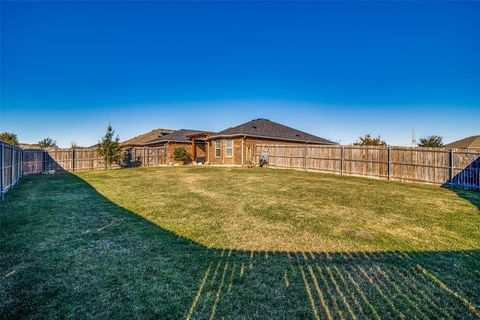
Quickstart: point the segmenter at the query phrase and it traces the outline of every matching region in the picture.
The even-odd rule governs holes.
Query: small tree
[[[371,134],[366,134],[365,136],[361,137],[359,137],[359,141],[357,141],[353,144],[355,145],[370,146],[385,146],[388,144],[383,140],[381,138],[379,134],[376,138],[375,138],[370,135]]]
[[[443,142],[443,138],[440,136],[435,135],[431,135],[420,139],[420,143],[417,145],[420,147],[442,147],[444,146]]]
[[[57,146],[57,142],[54,140],[50,138],[46,138],[38,142],[41,148],[56,148]]]
[[[185,148],[175,148],[174,151],[174,159],[177,161],[181,161],[185,162],[190,160],[191,158],[190,154],[187,152]]]
[[[18,139],[16,134],[9,132],[2,132],[4,133],[0,133],[0,141],[2,141],[6,143],[14,145],[18,145]]]
[[[110,124],[109,124],[106,132],[102,139],[98,144],[98,151],[99,155],[103,160],[105,165],[105,169],[109,168],[114,163],[120,161],[121,153],[120,143],[119,142],[120,140],[118,134],[114,139],[115,132]]]

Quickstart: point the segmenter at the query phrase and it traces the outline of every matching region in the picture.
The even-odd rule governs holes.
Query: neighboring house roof
[[[158,128],[160,129],[156,129],[149,132],[121,142],[122,147],[123,146],[142,146],[146,144],[148,142],[159,137],[164,136],[171,133],[175,131],[176,130]]]
[[[464,149],[475,148],[480,149],[480,135],[476,135],[478,136],[473,136],[467,137],[463,139],[455,141],[444,146],[447,148],[456,148],[461,149],[466,148]]]
[[[55,150],[62,149],[58,147],[42,147],[41,145],[37,144],[19,143],[18,146],[19,147],[26,150],[39,150],[39,149],[43,150],[44,149]]]
[[[328,144],[337,144],[334,142],[293,128],[265,119],[256,119],[237,126],[229,128],[219,132],[217,135],[209,137],[208,139],[213,139],[219,137],[248,136],[262,138],[302,142]]]
[[[205,133],[205,131],[197,130],[185,129],[181,129],[172,133],[159,137],[156,138],[146,143],[147,145],[152,144],[162,143],[169,142],[177,142],[184,143],[191,142],[192,140],[191,135],[197,133]],[[212,132],[207,132],[210,133]]]
[[[42,149],[42,147],[38,144],[21,143],[19,143],[18,146],[19,147],[23,149]]]

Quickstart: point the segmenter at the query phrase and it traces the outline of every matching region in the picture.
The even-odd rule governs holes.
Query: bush
[[[190,154],[187,152],[185,148],[175,148],[174,153],[174,159],[177,161],[189,161],[191,158]]]
[[[370,146],[385,146],[388,144],[383,140],[381,138],[379,134],[377,137],[373,137],[369,134],[367,134],[364,136],[359,138],[359,141],[357,141],[353,144],[355,145]]]
[[[441,136],[433,135],[431,136],[430,136],[423,138],[420,139],[420,143],[417,145],[420,147],[442,147],[444,146],[443,142],[443,138]]]

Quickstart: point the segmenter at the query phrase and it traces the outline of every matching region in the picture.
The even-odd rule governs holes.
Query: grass
[[[208,319],[213,318],[325,318],[329,319],[396,318],[480,318],[480,193],[456,191],[434,187],[297,171],[200,167],[169,167],[165,168],[141,168],[26,178],[0,205],[0,318],[116,318]]]

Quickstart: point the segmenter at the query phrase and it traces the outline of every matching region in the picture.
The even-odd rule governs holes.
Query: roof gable
[[[472,136],[461,139],[445,145],[445,147],[450,148],[460,148],[458,149],[465,148],[480,148],[480,135],[476,135],[478,136]]]
[[[284,125],[265,119],[256,119],[237,126],[229,128],[219,132],[216,136],[231,136],[244,135],[248,136],[266,138],[284,140],[315,143],[328,144],[335,144],[334,142]]]

